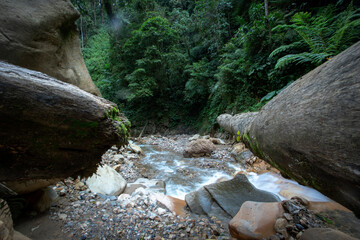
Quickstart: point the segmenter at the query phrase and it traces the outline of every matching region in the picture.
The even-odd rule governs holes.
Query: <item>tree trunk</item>
[[[122,146],[126,144],[128,135],[127,130],[129,123],[125,117],[121,116],[115,104],[86,92],[72,85],[57,80],[41,73],[5,63],[0,61],[0,181],[6,184],[7,182],[62,178],[81,175],[86,176],[94,172],[104,152],[114,145]]]
[[[96,14],[96,8],[97,0],[94,0],[93,5],[93,10],[94,24],[95,29],[96,27],[96,21],[97,23]]]
[[[101,26],[103,23],[103,0],[101,0],[100,3],[101,6],[100,7],[101,21]]]
[[[268,0],[264,0],[265,13],[265,17],[269,16],[268,15]]]
[[[354,211],[359,217],[360,213],[360,95],[360,41],[337,56],[318,67],[293,83],[263,107],[260,112],[252,114],[247,113],[233,116],[227,115],[220,115],[217,120],[221,127],[235,135],[238,130],[243,140],[254,153],[280,170],[283,174],[292,178],[303,184],[311,186]]]
[[[268,30],[270,45],[269,43],[270,47],[270,51],[272,51],[272,36],[270,23],[268,17],[269,13],[268,4],[268,0],[264,0],[265,14],[265,20]]]

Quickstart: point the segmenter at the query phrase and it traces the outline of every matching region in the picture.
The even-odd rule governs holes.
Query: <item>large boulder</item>
[[[86,180],[86,183],[91,191],[95,193],[98,193],[108,195],[119,195],[125,190],[127,183],[125,179],[117,172],[114,169],[107,165],[103,165],[105,166],[100,166],[95,174]]]
[[[189,143],[188,143],[183,153],[184,157],[193,157],[210,156],[212,152],[216,149],[216,147],[210,140],[206,139],[198,139]]]
[[[280,202],[274,202],[266,203],[260,202],[246,201],[241,207],[239,212],[236,215],[229,223],[229,230],[232,237],[239,239],[248,240],[252,240],[259,239],[257,240],[267,239],[273,235],[277,233],[274,228],[277,218],[283,216],[284,210]]]
[[[10,210],[7,203],[2,199],[0,199],[0,239],[3,240],[31,240],[22,234],[14,230],[13,226],[13,222]]]
[[[351,47],[294,82],[268,103],[257,113],[247,113],[233,116],[226,114],[218,117],[218,123],[226,130],[234,134],[239,132],[244,142],[256,155],[265,160],[280,170],[282,174],[294,179],[303,184],[311,186],[324,194],[348,207],[360,215],[360,93],[360,41]]]
[[[242,174],[238,174],[233,179],[204,186],[198,190],[190,193],[185,196],[185,200],[191,211],[192,212],[201,215],[216,216],[221,219],[229,220],[235,216],[244,202],[248,201],[271,202],[275,202],[280,201],[278,197],[268,192],[257,189],[250,183],[246,176]]]
[[[0,61],[0,176],[0,180],[17,192],[35,191],[68,176],[89,175],[96,171],[97,165],[105,151],[114,145],[121,146],[127,143],[129,123],[125,117],[121,115],[115,104],[84,91],[75,86],[59,81],[44,74],[9,64]]]
[[[68,0],[35,0],[31,1],[25,0],[2,0],[0,3],[0,59],[10,63],[30,69],[42,72],[62,81],[73,84],[86,91],[96,95],[100,95],[99,91],[93,83],[84,63],[80,48],[80,43],[77,29],[75,22],[80,16],[78,12]]]

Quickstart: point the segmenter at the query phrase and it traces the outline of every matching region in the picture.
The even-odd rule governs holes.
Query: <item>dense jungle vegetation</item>
[[[173,127],[180,124],[195,126],[205,132],[214,128],[217,115],[225,112],[234,113],[258,110],[287,85],[356,42],[360,40],[360,19],[359,2],[341,0],[331,1],[268,0],[262,1],[226,0],[71,0],[81,14],[78,24],[84,58],[92,78],[104,97],[116,103],[135,126],[144,126],[149,120],[166,127]]]

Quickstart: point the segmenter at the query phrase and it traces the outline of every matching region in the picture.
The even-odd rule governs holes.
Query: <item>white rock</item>
[[[200,138],[200,135],[198,134],[196,134],[194,135],[187,140],[191,141],[194,141]]]
[[[113,156],[113,158],[115,162],[119,162],[124,161],[125,158],[124,157],[122,154],[117,154]]]
[[[132,197],[128,194],[121,194],[118,198],[117,200],[119,201],[123,201],[128,199]]]
[[[142,148],[134,144],[130,143],[129,142],[129,147],[131,151],[139,155],[144,155],[144,153],[142,149],[140,149]]]
[[[91,177],[86,180],[86,183],[91,191],[95,193],[99,193],[107,195],[118,195],[122,193],[125,189],[127,183],[125,179],[117,172],[114,169],[107,165],[103,165],[105,166],[99,166],[96,173]]]
[[[59,214],[58,216],[60,220],[64,220],[65,221],[67,217],[67,215],[65,214]]]
[[[158,214],[161,215],[165,214],[167,211],[164,209],[159,207],[157,210]]]

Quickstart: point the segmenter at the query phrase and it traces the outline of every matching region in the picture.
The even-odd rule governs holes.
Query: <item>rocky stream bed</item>
[[[130,148],[119,149],[112,147],[102,157],[101,165],[108,165],[120,173],[129,185],[120,196],[112,196],[91,192],[86,183],[86,179],[78,179],[69,178],[56,184],[52,189],[59,195],[51,205],[50,210],[42,222],[33,221],[32,225],[14,227],[34,239],[68,239],[209,239],[231,239],[228,223],[214,217],[198,216],[190,213],[182,200],[185,194],[207,182],[212,183],[218,180],[213,178],[214,173],[217,178],[228,179],[238,172],[252,172],[261,173],[273,170],[272,168],[255,157],[250,155],[242,165],[235,160],[231,152],[234,148],[230,143],[217,145],[216,149],[208,158],[191,158],[191,167],[181,167],[182,162],[175,164],[172,169],[166,171],[166,161],[177,162],[173,159],[167,160],[167,151],[175,154],[181,154],[189,140],[189,135],[177,135],[168,137],[156,136],[145,137],[141,139],[134,139],[135,143],[144,149],[145,155]],[[284,208],[288,210],[277,224],[283,227],[277,226],[277,234],[270,239],[299,239],[303,230],[310,227],[323,227],[327,226],[326,220],[317,217],[306,209],[301,198],[282,203]],[[46,226],[46,220],[56,225],[56,234],[51,235],[35,233]],[[162,154],[156,156],[162,167],[152,168],[146,160],[152,154]],[[202,169],[210,174],[205,180],[200,178]],[[36,212],[30,211],[31,218],[36,218]],[[171,176],[181,176],[180,180]],[[285,225],[282,221],[286,221]],[[173,196],[163,195],[168,194]]]

